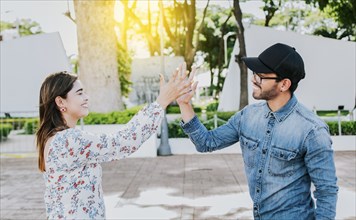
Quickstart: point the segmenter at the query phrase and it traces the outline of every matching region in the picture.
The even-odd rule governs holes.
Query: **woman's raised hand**
[[[179,68],[177,68],[168,82],[165,82],[164,76],[160,73],[160,91],[159,96],[158,96],[156,101],[165,109],[170,103],[178,98],[178,97],[183,96],[190,93],[194,93],[193,89],[195,90],[197,82],[192,85],[195,72],[195,71],[190,74],[189,79],[187,76],[189,72],[186,71],[186,63],[182,63]]]

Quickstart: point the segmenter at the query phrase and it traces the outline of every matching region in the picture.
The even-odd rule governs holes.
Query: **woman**
[[[105,218],[105,210],[101,179],[102,174],[101,163],[124,158],[137,151],[141,144],[157,131],[167,105],[181,95],[187,93],[190,89],[193,76],[186,80],[186,73],[180,73],[176,70],[169,82],[165,83],[163,76],[160,76],[160,93],[156,101],[146,106],[133,117],[125,127],[113,134],[94,135],[75,128],[78,120],[88,114],[89,99],[76,75],[65,72],[56,73],[47,77],[40,88],[40,126],[36,136],[36,142],[39,152],[39,169],[43,174],[46,186],[45,197],[47,219],[92,219]]]

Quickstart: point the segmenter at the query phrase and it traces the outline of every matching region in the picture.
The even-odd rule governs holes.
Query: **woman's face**
[[[77,120],[88,115],[89,111],[89,102],[88,104],[89,99],[88,95],[84,92],[83,87],[80,81],[78,80],[74,82],[73,87],[69,92],[68,91],[67,97],[64,101],[66,109],[65,114],[66,114],[71,118]]]

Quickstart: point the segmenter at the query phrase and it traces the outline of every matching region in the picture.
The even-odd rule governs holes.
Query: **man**
[[[227,147],[240,141],[246,174],[248,180],[249,190],[253,203],[253,214],[255,219],[334,219],[338,192],[337,181],[333,156],[332,144],[327,125],[312,112],[298,102],[294,92],[298,85],[299,81],[305,77],[304,63],[301,57],[294,48],[284,44],[278,43],[268,48],[257,57],[246,57],[242,59],[249,69],[253,71],[252,81],[253,85],[253,98],[266,101],[247,106],[230,118],[226,124],[216,129],[209,131],[201,124],[194,112],[190,102],[196,88],[196,83],[192,87],[192,91],[181,97],[177,101],[181,109],[182,119],[181,125],[184,131],[190,138],[199,152],[210,152]],[[311,182],[315,187],[314,196],[316,203],[315,205],[311,194]]]

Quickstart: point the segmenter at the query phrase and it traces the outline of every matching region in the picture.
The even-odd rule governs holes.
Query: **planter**
[[[331,138],[333,142],[333,149],[336,151],[355,151],[356,149],[356,136],[354,135],[347,135],[343,136],[331,136]]]

